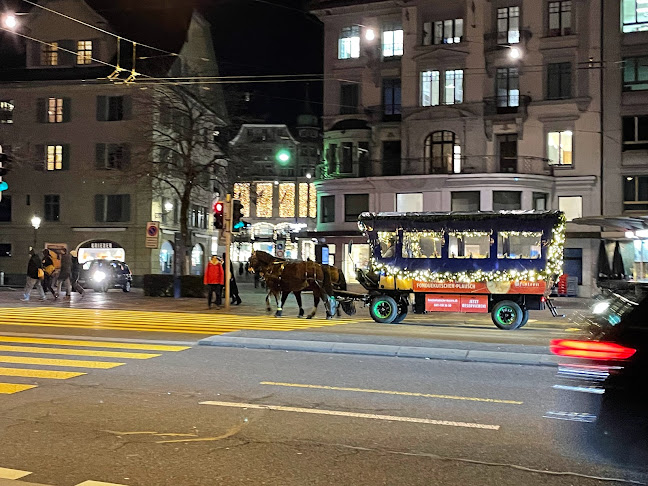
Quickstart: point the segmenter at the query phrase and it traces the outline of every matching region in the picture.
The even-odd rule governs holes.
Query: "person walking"
[[[71,267],[70,280],[72,287],[72,289],[79,293],[82,299],[84,298],[85,292],[84,288],[80,285],[78,281],[80,276],[80,271],[81,267],[78,260],[77,250],[70,251],[71,263]]]
[[[215,293],[215,303],[217,308],[221,306],[222,300],[221,294],[224,281],[224,272],[222,264],[216,255],[212,255],[208,263],[204,278],[204,284],[208,286],[208,308],[211,309],[212,301],[212,294]]]
[[[43,254],[42,267],[44,271],[43,287],[45,292],[50,291],[55,300],[59,298],[56,293],[52,287],[52,282],[54,281],[55,273],[56,269],[49,249],[44,249]]]
[[[242,301],[239,295],[238,287],[236,282],[233,263],[230,259],[230,294],[231,304],[235,305],[239,305]],[[226,259],[226,255],[227,254],[223,253],[222,257],[224,262]]]
[[[60,257],[61,263],[60,270],[56,286],[57,288],[56,295],[60,296],[63,284],[64,282],[66,286],[66,293],[65,300],[71,300],[71,290],[72,292],[71,284],[72,256],[68,253],[66,248],[62,248]]]
[[[37,254],[32,247],[29,252],[30,256],[27,269],[27,278],[23,296],[20,300],[27,303],[30,299],[31,291],[35,286],[39,294],[41,301],[47,301],[41,282],[44,275],[42,262],[38,254]]]

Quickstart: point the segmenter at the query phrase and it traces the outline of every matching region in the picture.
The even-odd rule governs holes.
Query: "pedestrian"
[[[42,302],[47,300],[41,283],[44,275],[43,267],[41,259],[34,249],[30,248],[29,252],[30,256],[27,269],[27,278],[23,296],[20,301],[27,302],[30,300],[31,291],[35,286]]]
[[[58,297],[52,286],[55,276],[56,269],[49,249],[44,249],[43,254],[42,267],[44,271],[43,287],[45,292],[50,291],[55,300],[59,298]]]
[[[71,273],[70,280],[72,287],[72,289],[79,293],[82,299],[85,295],[85,291],[83,287],[78,282],[80,275],[80,265],[78,259],[77,250],[70,251],[71,261]]]
[[[57,282],[57,290],[56,295],[60,296],[63,284],[64,282],[66,286],[66,293],[65,300],[71,300],[71,282],[72,260],[72,256],[68,253],[66,248],[62,248],[60,258],[61,264]]]
[[[242,301],[239,295],[238,287],[236,281],[232,262],[230,260],[230,291],[231,303],[234,305],[240,305]]]
[[[211,309],[212,299],[212,294],[215,293],[215,303],[217,308],[221,306],[222,300],[221,293],[224,282],[224,273],[222,264],[216,255],[212,255],[208,263],[204,278],[204,282],[208,287],[208,308]]]
[[[240,262],[239,263],[238,271],[239,277],[240,277],[244,275],[244,265],[242,261]]]

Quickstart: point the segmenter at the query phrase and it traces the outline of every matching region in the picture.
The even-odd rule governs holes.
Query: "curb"
[[[350,343],[343,343],[316,341],[236,337],[219,335],[199,340],[198,345],[209,346],[294,351],[378,356],[443,360],[540,366],[558,366],[558,358],[548,354],[522,353],[421,347]]]

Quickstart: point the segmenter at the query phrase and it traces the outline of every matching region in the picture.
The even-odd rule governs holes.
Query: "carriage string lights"
[[[561,212],[557,223],[552,227],[552,236],[547,249],[547,262],[545,268],[539,271],[533,270],[484,271],[480,270],[456,272],[439,272],[428,270],[409,270],[396,267],[387,263],[380,262],[372,255],[371,260],[371,265],[374,271],[403,280],[414,280],[424,282],[441,282],[454,281],[464,283],[487,281],[514,281],[527,280],[532,282],[536,281],[551,280],[562,274],[563,266],[563,251],[565,239],[566,221],[564,216]],[[378,242],[389,244],[403,228],[399,227],[396,231],[377,231]],[[451,231],[450,235],[461,235],[465,237],[489,236],[493,232],[475,231]],[[524,236],[532,236],[538,232],[522,231],[506,231],[507,235]],[[366,233],[373,230],[372,226],[362,221],[358,222],[360,230]],[[419,232],[408,230],[408,233],[418,233],[429,236],[438,236],[441,232],[423,231]]]

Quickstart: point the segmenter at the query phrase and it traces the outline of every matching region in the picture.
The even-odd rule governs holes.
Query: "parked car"
[[[556,393],[554,409],[546,414],[547,418],[560,420],[555,432],[572,443],[575,449],[618,464],[623,463],[644,467],[648,452],[648,298],[627,292],[608,292],[595,301],[589,314],[582,314],[580,321],[585,334],[576,339],[556,339],[551,342],[551,352],[564,359],[560,363],[556,383],[553,387]]]
[[[95,260],[84,263],[84,269],[82,283],[85,287],[90,287],[99,292],[106,292],[112,288],[120,288],[125,292],[130,292],[132,284],[132,274],[127,264],[116,260]]]

